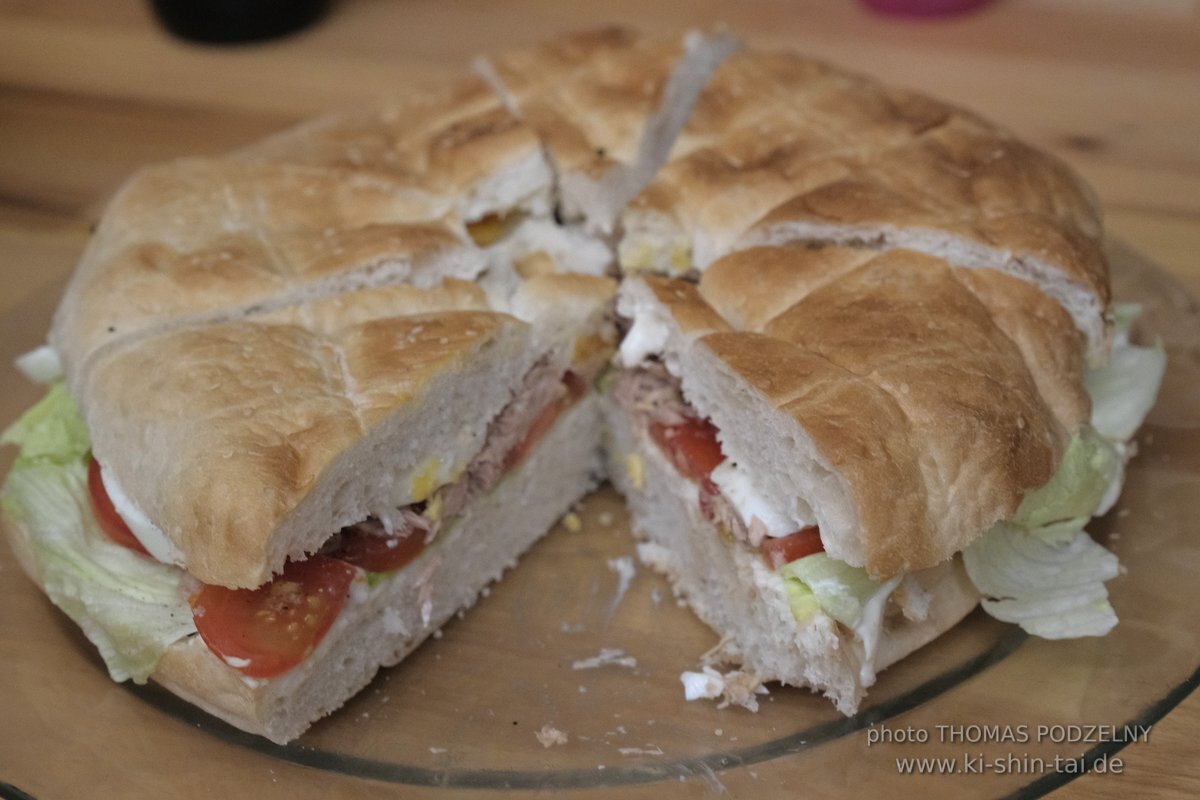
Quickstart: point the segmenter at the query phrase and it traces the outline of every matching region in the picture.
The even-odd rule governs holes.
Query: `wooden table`
[[[621,21],[664,32],[723,19],[753,42],[793,46],[972,107],[1068,160],[1095,186],[1106,207],[1110,233],[1155,259],[1200,296],[1200,4],[1186,0],[1001,0],[981,13],[922,22],[871,15],[851,0],[658,2],[615,0],[587,5],[527,0],[512,3],[341,0],[320,27],[284,41],[251,47],[207,48],[174,41],[156,27],[145,4],[71,0],[48,3],[0,0],[0,316],[20,321],[30,303],[47,297],[72,269],[105,195],[138,165],[178,155],[221,152],[320,111],[364,101],[409,82],[459,69],[476,53],[602,22]],[[1063,797],[1200,796],[1200,696],[1192,696],[1155,727],[1150,743],[1125,749],[1125,776],[1086,775],[1060,791]],[[35,346],[45,334],[37,325],[12,324],[0,329],[7,352]],[[5,395],[33,396],[25,387],[5,387]]]

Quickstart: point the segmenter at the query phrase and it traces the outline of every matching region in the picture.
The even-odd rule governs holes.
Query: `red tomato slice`
[[[422,552],[426,545],[427,533],[422,530],[416,530],[406,536],[380,536],[353,530],[343,531],[341,542],[337,549],[328,555],[370,572],[387,572],[400,569],[412,561]]]
[[[110,540],[146,557],[150,557],[149,553],[132,532],[116,510],[104,486],[99,465],[95,458],[91,456],[88,468],[88,486],[92,509],[102,530]]]
[[[815,553],[822,552],[824,548],[820,538],[819,528],[815,526],[810,526],[783,537],[768,537],[763,540],[761,548],[773,568],[777,568],[783,565]]]
[[[671,425],[657,423],[650,425],[650,434],[683,477],[699,482],[707,480],[713,469],[724,460],[717,437],[717,428],[707,420],[692,418],[681,424]]]
[[[287,563],[282,574],[258,589],[231,589],[206,584],[189,599],[198,632],[211,650],[247,676],[259,678],[270,678],[286,672],[304,660],[326,634],[343,607],[351,584],[359,572],[354,566],[327,556],[313,555],[308,560]]]

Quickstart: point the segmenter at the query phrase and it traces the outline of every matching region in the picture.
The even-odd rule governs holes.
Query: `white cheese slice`
[[[768,536],[780,538],[817,523],[796,508],[797,504],[779,500],[759,491],[751,470],[728,459],[715,467],[711,474],[712,479],[749,527],[752,517],[757,517],[764,525]]]
[[[101,477],[103,485],[117,512],[133,534],[153,558],[163,563],[183,565],[184,557],[182,552],[145,514],[128,496],[119,485],[113,475],[101,466]]]
[[[645,301],[633,293],[621,297],[618,307],[619,313],[632,319],[632,326],[621,343],[619,351],[619,360],[622,366],[631,367],[639,365],[650,356],[662,354],[670,335],[670,327],[669,312],[659,305]]]

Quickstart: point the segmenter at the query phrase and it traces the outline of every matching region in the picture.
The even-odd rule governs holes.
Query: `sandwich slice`
[[[1117,575],[1116,559],[1082,532],[1088,518],[1104,511],[1118,489],[1132,418],[1120,430],[1098,421],[1115,405],[1144,414],[1161,378],[1161,352],[1146,347],[1130,350],[1149,382],[1131,391],[1088,397],[1099,372],[1085,372],[1083,339],[1065,309],[1027,282],[993,270],[960,268],[913,251],[796,246],[755,248],[710,264],[697,284],[661,277],[626,278],[617,308],[631,325],[620,347],[620,371],[609,381],[610,475],[629,501],[642,558],[669,577],[677,593],[721,636],[725,655],[758,681],[779,681],[824,692],[844,713],[854,713],[879,670],[940,635],[978,604],[1043,636],[1101,635],[1117,622],[1102,582]]]
[[[140,338],[95,356],[76,402],[61,381],[5,435],[22,450],[6,484],[3,518],[24,569],[97,645],[115,679],[153,680],[220,718],[278,742],[287,742],[363,687],[380,666],[394,663],[472,601],[601,478],[599,408],[589,385],[611,342],[611,281],[581,275],[536,280],[516,299],[534,322],[491,310],[477,285],[450,280],[429,290],[395,286],[312,303],[258,320],[198,326]],[[572,308],[570,329],[558,309]]]

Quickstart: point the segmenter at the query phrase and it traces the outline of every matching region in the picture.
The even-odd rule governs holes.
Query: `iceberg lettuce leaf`
[[[782,566],[779,570],[785,581],[793,614],[799,622],[805,620],[819,609],[834,619],[853,629],[861,622],[865,606],[881,587],[862,568],[850,566],[820,551]]]
[[[53,385],[46,396],[3,435],[3,442],[19,444],[22,450],[7,478],[0,499],[6,512],[22,526],[39,580],[50,599],[70,617],[96,646],[114,680],[146,681],[168,646],[196,630],[184,593],[184,571],[138,555],[106,539],[90,509],[85,458],[90,446],[85,428],[70,397],[60,383]]]
[[[1089,519],[1100,505],[1114,480],[1118,480],[1123,467],[1122,459],[1116,447],[1096,433],[1091,427],[1084,426],[1072,438],[1057,470],[1046,485],[1026,495],[1018,509],[1013,521],[1019,525],[1032,529],[1078,519]]]
[[[14,466],[40,461],[63,464],[79,461],[91,450],[89,436],[75,404],[62,382],[55,382],[39,402],[29,409],[11,426],[0,435],[0,444],[14,444],[22,449]]]
[[[1098,544],[1085,531],[1078,531],[1069,540],[1054,542],[1035,535],[1017,526],[1000,522],[963,552],[964,565],[971,579],[983,596],[983,608],[996,619],[1019,624],[1028,633],[1050,639],[1105,635],[1117,622],[1104,582],[1118,575],[1119,567],[1116,556]]]
[[[1130,439],[1142,423],[1155,401],[1165,372],[1166,354],[1160,343],[1148,348],[1118,341],[1114,345],[1109,364],[1085,371],[1084,382],[1092,401],[1091,425],[1103,436],[1116,442]]]

